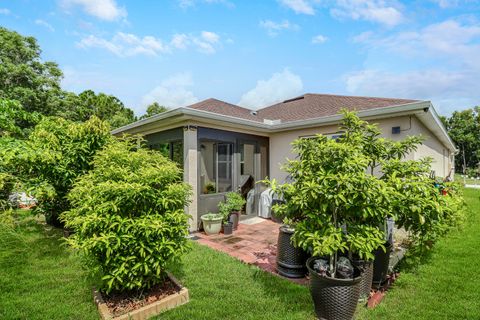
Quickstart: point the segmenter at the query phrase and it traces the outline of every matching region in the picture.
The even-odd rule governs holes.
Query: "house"
[[[187,210],[192,216],[191,229],[196,230],[199,226],[199,217],[209,211],[216,212],[218,202],[223,200],[226,192],[242,188],[244,192],[254,189],[250,193],[252,208],[248,213],[256,216],[260,193],[266,188],[260,183],[254,183],[267,177],[274,178],[281,182],[286,180],[286,173],[280,168],[286,159],[295,157],[291,149],[291,142],[300,137],[307,137],[319,133],[332,136],[339,134],[340,110],[344,108],[357,111],[361,118],[378,124],[384,137],[398,140],[410,135],[422,134],[427,139],[418,149],[407,156],[410,160],[428,156],[433,159],[432,171],[439,177],[453,176],[455,146],[450,138],[430,101],[384,98],[346,96],[322,94],[306,94],[255,111],[215,99],[208,99],[189,106],[171,110],[114,130],[114,135],[131,134],[142,134],[150,148],[159,150],[184,167],[184,180],[193,187],[193,195],[191,203]]]

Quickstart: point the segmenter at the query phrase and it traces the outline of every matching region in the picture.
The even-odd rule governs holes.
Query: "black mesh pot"
[[[240,216],[240,212],[231,212],[229,216],[229,223],[230,221],[233,225],[233,230],[237,230],[239,222]]]
[[[373,286],[378,288],[383,285],[387,278],[388,273],[389,269],[390,256],[391,250],[392,252],[393,245],[388,242],[385,244],[386,252],[384,252],[382,248],[378,248],[375,252],[375,259],[373,265],[373,278],[372,282]]]
[[[223,231],[224,235],[231,235],[233,232],[233,224],[230,222],[226,223],[224,223],[223,226]]]
[[[361,277],[357,268],[354,279],[338,279],[320,276],[312,267],[315,259],[319,257],[312,257],[308,259],[306,264],[310,275],[310,289],[315,308],[315,312],[318,318],[328,320],[339,319],[344,320],[353,319],[360,294],[360,287]]]
[[[371,261],[357,260],[352,260],[353,264],[360,270],[362,277],[361,275],[362,278],[360,282],[360,299],[365,299],[369,297],[372,285],[373,273],[373,262]]]
[[[306,265],[305,265],[307,258],[307,253],[303,250],[301,248],[297,248],[293,246],[290,240],[294,232],[294,231],[286,226],[281,226],[278,238],[277,249],[277,269],[278,273],[286,277],[293,278],[301,278],[305,276],[307,272]]]

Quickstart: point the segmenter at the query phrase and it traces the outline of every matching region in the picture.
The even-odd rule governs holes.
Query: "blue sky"
[[[108,0],[26,0],[10,1],[0,0],[0,25],[37,38],[43,50],[43,59],[56,61],[65,73],[63,88],[77,92],[90,89],[115,95],[139,114],[143,113],[147,104],[155,101],[173,108],[211,97],[253,108],[257,108],[307,92],[425,99],[432,100],[438,111],[443,114],[480,104],[480,2],[472,0],[391,1],[385,0],[290,0],[266,1],[200,0],[142,1]]]

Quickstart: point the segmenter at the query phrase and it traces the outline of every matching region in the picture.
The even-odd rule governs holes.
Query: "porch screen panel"
[[[233,145],[229,143],[217,143],[216,165],[217,185],[217,192],[225,192],[232,191],[232,174],[233,152]]]

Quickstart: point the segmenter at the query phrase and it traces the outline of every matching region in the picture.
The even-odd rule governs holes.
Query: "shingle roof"
[[[223,115],[230,116],[253,121],[262,122],[266,119],[273,120],[280,120],[283,122],[312,119],[335,115],[343,108],[350,110],[364,110],[381,108],[417,102],[421,100],[385,98],[332,95],[327,94],[304,94],[304,95],[291,99],[257,110],[256,115],[249,109],[215,99],[208,99],[194,104],[187,107],[188,108],[211,112]]]
[[[251,114],[252,110],[222,101],[216,99],[210,98],[211,99],[204,100],[189,106],[187,108],[195,109],[219,114],[229,116],[240,118],[248,120],[257,121],[263,122],[263,119]]]
[[[355,111],[388,107],[416,102],[419,100],[384,98],[369,97],[347,96],[323,94],[306,94],[302,96],[284,101],[262,109],[258,110],[258,116],[267,119],[275,120],[279,119],[285,122],[318,118],[335,115],[339,113],[342,108]]]

